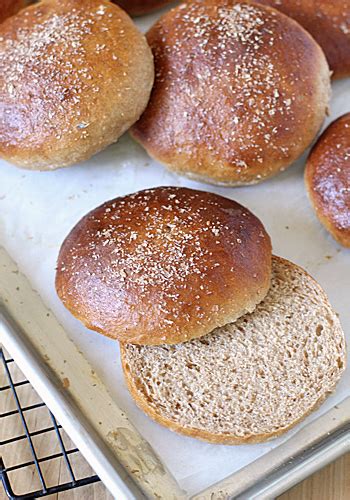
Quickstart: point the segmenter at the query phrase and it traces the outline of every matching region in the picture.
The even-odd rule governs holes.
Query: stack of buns
[[[180,188],[163,188],[143,191],[110,201],[90,212],[75,226],[62,245],[57,264],[56,290],[64,305],[89,328],[120,341],[123,367],[128,388],[139,406],[155,420],[173,430],[211,442],[231,444],[262,441],[281,434],[315,409],[334,389],[345,367],[345,338],[338,319],[321,287],[301,268],[283,259],[272,256],[270,239],[262,224],[250,211],[233,201],[214,194]]]

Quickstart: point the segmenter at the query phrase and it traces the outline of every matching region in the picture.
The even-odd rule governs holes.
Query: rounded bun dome
[[[59,296],[66,307],[89,328],[124,342],[139,344],[172,344],[202,336],[252,310],[265,296],[270,285],[271,265],[271,246],[270,239],[260,221],[248,210],[235,202],[217,195],[185,188],[162,187],[144,191],[110,201],[90,212],[75,226],[63,244],[58,258],[56,288]]]
[[[154,67],[152,55],[145,39],[125,12],[117,6],[106,0],[45,0],[23,10],[0,25],[0,107],[2,111],[0,123],[0,157],[23,168],[45,170],[66,166],[85,160],[117,140],[139,117],[147,105],[154,78]]]
[[[295,21],[274,9],[249,2],[239,2],[232,0],[197,0],[182,4],[166,13],[148,32],[147,37],[155,58],[156,77],[150,101],[141,118],[132,129],[133,137],[142,144],[151,156],[179,174],[211,183],[235,186],[256,183],[275,175],[293,163],[311,143],[323,123],[328,105],[330,90],[330,71],[323,52],[311,36]]]
[[[308,158],[305,173],[305,180],[310,200],[320,221],[338,242],[346,247],[350,247],[350,113],[347,113],[336,120],[325,130],[313,148]]]

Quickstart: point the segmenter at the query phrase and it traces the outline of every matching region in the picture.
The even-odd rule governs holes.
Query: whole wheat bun
[[[305,173],[305,183],[311,203],[320,221],[338,242],[346,247],[350,247],[350,113],[347,113],[332,123],[323,133],[313,148],[308,158]]]
[[[156,78],[150,101],[142,117],[132,129],[133,137],[143,145],[150,155],[178,173],[210,183],[235,186],[256,183],[275,175],[295,161],[310,144],[323,122],[328,105],[330,90],[330,73],[324,54],[310,35],[295,21],[271,8],[247,2],[240,3],[233,0],[196,0],[190,3],[184,3],[162,16],[146,35],[155,57]]]
[[[6,19],[11,16],[15,14],[22,8],[26,5],[25,4],[24,0],[0,0],[0,23],[1,23]]]
[[[174,1],[172,0],[112,0],[120,6],[127,12],[131,15],[136,16],[147,14],[164,6]]]
[[[349,0],[256,0],[257,2],[274,7],[299,22],[315,39],[324,51],[333,74],[333,78],[339,78],[350,76],[350,4]]]
[[[129,17],[117,6],[105,0],[64,0],[60,1],[46,0],[25,9],[0,25],[0,105],[2,112],[0,123],[0,157],[21,167],[29,169],[48,170],[73,164],[87,159],[113,142],[137,120],[147,104],[154,77],[154,68],[152,55],[145,39],[139,32]]]
[[[59,297],[70,312],[91,329],[118,340],[138,344],[172,344],[202,336],[252,310],[264,297],[269,289],[271,270],[271,246],[270,239],[260,221],[244,207],[233,201],[214,194],[183,188],[164,187],[143,191],[110,201],[91,212],[78,223],[65,240],[59,253],[56,278],[56,287]]]
[[[345,368],[346,358],[345,338],[337,316],[331,307],[323,290],[304,270],[286,260],[274,257],[272,267],[272,281],[270,291],[254,312],[239,319],[234,323],[227,325],[202,338],[174,346],[149,346],[121,345],[122,362],[127,385],[133,397],[142,410],[159,423],[179,433],[213,443],[232,444],[258,443],[278,436],[294,426],[319,406],[334,389]]]

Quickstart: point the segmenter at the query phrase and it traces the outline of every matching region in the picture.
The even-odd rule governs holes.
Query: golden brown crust
[[[175,171],[223,185],[239,185],[259,182],[276,174],[291,164],[313,140],[323,121],[327,109],[330,89],[329,69],[322,51],[310,35],[293,20],[271,8],[247,2],[238,3],[233,0],[199,0],[173,9],[159,19],[146,36],[155,56],[156,78],[148,107],[137,124],[132,129],[132,134],[146,149],[150,155]]]
[[[320,221],[338,242],[344,246],[350,247],[350,112],[335,120],[323,133],[313,148],[308,159],[305,172],[305,181],[310,200]]]
[[[144,37],[139,32],[127,14],[117,6],[105,0],[66,0],[60,1],[46,0],[25,9],[5,22],[0,26],[0,103],[3,118],[0,122],[0,156],[7,160],[24,168],[44,170],[65,166],[85,160],[115,141],[133,123],[137,120],[147,104],[153,81],[154,69],[152,55]]]
[[[257,0],[257,2],[274,7],[299,22],[315,39],[324,51],[333,74],[333,78],[339,78],[350,76],[350,2],[342,0]]]
[[[120,342],[120,354],[123,371],[127,387],[131,395],[140,409],[156,422],[175,432],[207,442],[215,444],[235,445],[248,444],[255,444],[268,441],[284,434],[306,418],[312,413],[318,409],[327,398],[336,389],[336,384],[332,387],[313,404],[300,418],[296,418],[292,423],[269,433],[248,435],[244,437],[226,433],[215,433],[201,429],[182,426],[177,422],[169,419],[165,417],[161,414],[161,410],[157,411],[149,402],[143,385],[131,371],[127,361],[127,344]],[[275,264],[280,263],[291,268],[299,268],[316,286],[319,293],[319,301],[329,303],[326,293],[313,277],[302,268],[291,262],[279,256],[273,255],[272,259]],[[347,356],[346,351],[346,345],[344,345],[344,360]]]
[[[58,259],[56,282],[57,293],[67,308],[89,328],[121,341],[138,344],[173,344],[205,335],[213,329],[236,319],[247,311],[252,311],[265,296],[269,288],[271,272],[271,242],[260,221],[246,209],[233,201],[214,194],[182,188],[156,188],[113,200],[92,211],[77,224],[63,243]]]
[[[172,0],[112,0],[121,7],[127,12],[131,15],[136,16],[147,14],[164,6],[174,1]]]
[[[11,16],[15,14],[22,8],[26,5],[25,4],[24,0],[0,0],[0,23],[1,23],[6,19]]]
[[[328,396],[332,393],[331,391],[320,398],[311,409],[300,418],[296,419],[293,423],[268,434],[259,434],[243,437],[239,437],[234,435],[219,433],[213,433],[200,429],[185,427],[176,422],[166,418],[152,407],[148,402],[142,391],[138,387],[136,379],[132,376],[125,360],[125,346],[121,343],[120,345],[121,359],[124,376],[128,390],[139,408],[147,415],[159,424],[171,430],[180,434],[214,444],[232,445],[253,444],[262,443],[281,436],[306,418],[312,413],[318,409]]]

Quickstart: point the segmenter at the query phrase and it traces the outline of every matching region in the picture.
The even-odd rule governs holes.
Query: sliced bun
[[[308,158],[305,173],[305,181],[310,200],[320,221],[338,242],[346,247],[350,247],[350,112],[335,121],[327,128],[313,148]]]
[[[22,8],[26,5],[25,4],[24,0],[0,0],[0,23],[1,23],[6,19],[11,16],[15,14]]]
[[[262,303],[251,313],[230,324],[216,330],[205,337],[178,345],[153,347],[126,345],[121,346],[122,362],[128,388],[137,403],[150,417],[174,431],[214,443],[233,444],[256,443],[278,436],[292,427],[320,405],[325,398],[333,391],[345,368],[346,358],[345,338],[337,316],[331,307],[323,290],[305,271],[294,264],[274,256],[271,289]]]
[[[274,7],[299,22],[315,39],[324,51],[333,74],[333,78],[339,78],[350,76],[350,4],[349,0],[315,0],[254,0],[260,3]]]
[[[323,52],[314,40],[298,23],[275,10],[265,6],[231,0],[197,0],[180,5],[162,16],[146,35],[155,57],[156,76],[155,83],[147,109],[132,130],[133,137],[142,144],[150,155],[178,173],[207,182],[232,186],[256,183],[275,175],[293,163],[311,143],[323,123],[328,105],[330,90],[330,71]]]
[[[117,4],[123,8],[123,9],[131,15],[136,16],[140,15],[147,14],[164,6],[172,2],[174,0],[112,0]]]
[[[0,123],[0,157],[24,168],[44,170],[66,166],[85,160],[115,141],[139,118],[148,101],[153,82],[154,70],[152,54],[143,35],[139,32],[128,15],[117,6],[106,0],[45,0],[21,11],[0,26],[0,105],[2,112]]]
[[[84,217],[71,232],[63,244],[59,255],[56,279],[57,292],[66,307],[89,328],[122,341],[139,344],[151,344],[176,343],[202,336],[252,310],[265,296],[269,288],[271,271],[271,246],[270,239],[260,221],[244,207],[233,201],[214,194],[183,188],[164,187],[143,191],[107,202]]]

